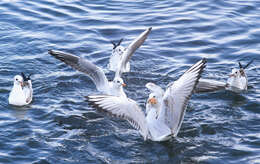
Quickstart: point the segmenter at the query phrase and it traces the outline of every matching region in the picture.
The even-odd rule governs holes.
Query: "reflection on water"
[[[10,107],[8,108],[13,110],[12,111],[11,113],[14,115],[16,119],[21,120],[26,120],[28,116],[26,115],[28,110],[30,110],[30,107],[29,106],[21,107],[20,107],[9,105]]]

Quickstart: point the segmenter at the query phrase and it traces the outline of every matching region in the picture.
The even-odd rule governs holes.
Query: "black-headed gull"
[[[115,73],[118,69],[119,65],[123,59],[125,55],[126,56],[129,58],[122,69],[123,69],[122,72],[129,72],[130,70],[130,63],[129,61],[131,56],[132,56],[136,49],[138,49],[144,42],[152,29],[152,27],[149,27],[142,33],[127,47],[126,48],[120,45],[123,40],[124,39],[119,39],[121,40],[117,43],[112,42],[113,46],[112,53],[110,57],[109,62],[107,66],[110,71],[114,71]]]
[[[205,66],[206,66],[206,58],[196,63],[183,74],[178,80],[174,82],[169,84],[165,92],[158,86],[152,83],[148,83],[146,86],[152,92],[149,96],[146,107],[146,116],[139,105],[133,100],[129,98],[125,97],[119,97],[107,95],[95,95],[85,96],[90,104],[97,108],[107,112],[117,117],[122,118],[128,121],[132,126],[138,130],[145,140],[149,139],[153,141],[164,141],[176,136],[178,133],[182,123],[186,109],[188,100],[189,100]]]
[[[95,83],[97,90],[105,94],[116,96],[121,96],[126,97],[124,90],[123,92],[123,87],[126,86],[126,85],[121,77],[121,71],[120,71],[115,75],[114,80],[109,82],[106,77],[105,74],[102,69],[97,66],[86,59],[70,54],[58,51],[50,50],[49,49],[49,54],[53,56],[68,65],[75,69],[84,73],[88,75],[92,80]]]
[[[234,68],[228,78],[226,83],[214,80],[206,79],[200,79],[195,90],[196,93],[209,92],[211,92],[224,89],[239,93],[239,92],[246,91],[248,87],[248,81],[247,76],[245,70],[253,61],[252,59],[248,64],[244,66],[239,62],[239,69]]]
[[[30,104],[32,100],[33,96],[32,81],[31,83],[30,74],[27,78],[24,74],[25,73],[21,73],[21,75],[16,75],[14,78],[13,87],[9,95],[8,102],[9,100],[9,104],[17,106],[22,106]]]

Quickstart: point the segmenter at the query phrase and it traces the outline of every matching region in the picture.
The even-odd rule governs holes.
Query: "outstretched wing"
[[[119,66],[117,71],[116,72],[116,76],[119,77],[120,77],[122,73],[123,73],[126,68],[127,64],[130,60],[131,57],[134,53],[144,42],[152,29],[152,27],[150,27],[147,29],[142,33],[127,47],[126,51],[124,51],[122,61],[121,59],[121,63],[119,63]]]
[[[214,80],[204,79],[199,79],[198,83],[194,90],[195,93],[197,93],[212,92],[220,90],[224,90],[227,86],[227,83],[222,82]]]
[[[66,64],[77,70],[87,74],[93,81],[95,84],[98,90],[102,92],[107,92],[108,90],[108,81],[102,69],[97,66],[89,61],[80,57],[74,55],[61,52],[52,50],[49,50],[49,54],[53,56]]]
[[[206,59],[202,59],[204,60],[201,60],[195,64],[184,73],[178,80],[174,82],[169,86],[165,92],[163,99],[162,109],[160,111],[158,118],[165,122],[170,128],[174,136],[176,136],[177,135],[182,123],[184,116],[188,100],[192,94],[195,87],[198,82],[199,79],[202,72],[206,65]]]
[[[144,138],[146,140],[149,134],[145,116],[144,113],[138,105],[134,100],[128,98],[112,96],[104,95],[97,95],[95,96],[86,96],[88,102],[95,107],[109,113],[110,114],[117,117],[122,118],[128,121],[132,126],[138,130]]]

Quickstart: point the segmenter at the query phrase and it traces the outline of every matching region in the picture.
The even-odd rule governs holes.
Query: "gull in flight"
[[[32,85],[30,77],[31,76],[30,74],[27,78],[24,74],[25,73],[21,73],[21,75],[16,75],[14,78],[13,87],[9,95],[8,102],[9,100],[9,104],[17,106],[22,106],[30,104],[32,100],[33,96],[33,92]]]
[[[198,93],[207,92],[211,92],[219,90],[224,90],[224,89],[239,93],[243,91],[246,91],[248,87],[248,81],[247,76],[245,70],[253,61],[252,59],[248,64],[244,66],[239,62],[239,69],[234,68],[229,76],[226,83],[214,80],[206,79],[200,79],[195,89],[195,92]]]
[[[115,76],[113,81],[108,81],[103,70],[94,64],[87,60],[81,57],[80,57],[70,54],[58,51],[50,50],[49,49],[49,54],[53,56],[68,65],[75,69],[84,73],[91,78],[94,83],[96,86],[97,90],[105,94],[117,96],[121,96],[126,97],[124,90],[123,92],[123,87],[126,86],[126,85],[123,80],[118,74]]]
[[[126,85],[121,77],[122,74],[127,66],[126,66],[134,52],[143,44],[149,33],[151,29],[150,27],[146,32],[143,33],[129,45],[122,55],[120,61],[116,64],[118,64],[118,69],[116,69],[115,77],[114,77],[113,81],[108,81],[103,70],[97,66],[86,59],[70,54],[58,51],[50,50],[49,49],[49,54],[56,58],[75,69],[84,73],[90,77],[95,84],[98,91],[108,95],[119,96],[127,97],[126,96],[126,95],[124,91],[123,92],[123,87],[126,86]]]
[[[117,43],[113,42],[111,42],[113,45],[112,53],[110,57],[109,62],[107,66],[110,71],[112,71],[116,72],[118,69],[120,64],[124,58],[125,55],[129,54],[129,51],[134,48],[135,49],[139,48],[143,43],[146,39],[152,29],[152,27],[149,27],[142,33],[127,47],[126,48],[120,45],[122,43],[123,39],[119,39],[121,40]],[[124,67],[121,69],[123,69],[122,72],[129,72],[130,70],[130,64],[129,60],[128,60]],[[137,44],[135,43],[138,42],[143,42],[139,44]],[[134,47],[137,46],[139,47]],[[130,55],[129,58],[131,57]],[[132,54],[133,56],[133,53]]]
[[[160,87],[152,83],[147,83],[146,86],[151,92],[148,98],[146,106],[146,116],[139,105],[133,100],[129,98],[125,97],[119,97],[108,95],[94,95],[86,96],[88,102],[91,105],[114,116],[127,120],[132,126],[138,130],[145,140],[149,139],[153,141],[163,141],[168,140],[173,137],[177,136],[183,120],[187,105],[188,100],[189,100],[205,66],[206,66],[206,59],[202,59],[187,70],[178,80],[173,82],[169,84],[165,91]]]

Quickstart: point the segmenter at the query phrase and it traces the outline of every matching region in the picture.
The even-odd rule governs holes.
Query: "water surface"
[[[34,1],[2,0],[0,4],[0,123],[0,163],[132,163],[244,163],[260,163],[260,102],[259,58],[260,50],[260,5],[258,1],[225,0],[185,1],[161,1],[149,0],[125,1],[121,0],[105,1],[61,0],[40,0]],[[149,91],[143,86],[148,82],[153,82],[165,88],[168,83],[176,79],[192,64],[204,57],[208,58],[208,65],[202,76],[224,82],[232,68],[238,68],[238,60],[245,64],[255,57],[254,63],[247,70],[250,88],[248,93],[236,94],[224,91],[213,93],[193,95],[189,103],[182,127],[177,138],[167,142],[157,143],[148,141],[144,142],[141,136],[125,121],[107,116],[90,107],[84,99],[85,95],[97,93],[95,86],[89,78],[82,73],[77,72],[49,55],[46,50],[53,49],[69,52],[87,59],[104,69],[109,79],[113,78],[113,73],[109,72],[106,67],[112,47],[111,40],[118,40],[123,37],[123,46],[127,46],[133,39],[150,26],[154,28],[144,44],[133,56],[131,62],[131,73],[124,74],[123,78],[127,84],[126,92],[129,97],[137,101],[143,107]],[[33,74],[34,99],[31,105],[19,108],[8,105],[7,99],[12,86],[13,76],[22,72]]]

